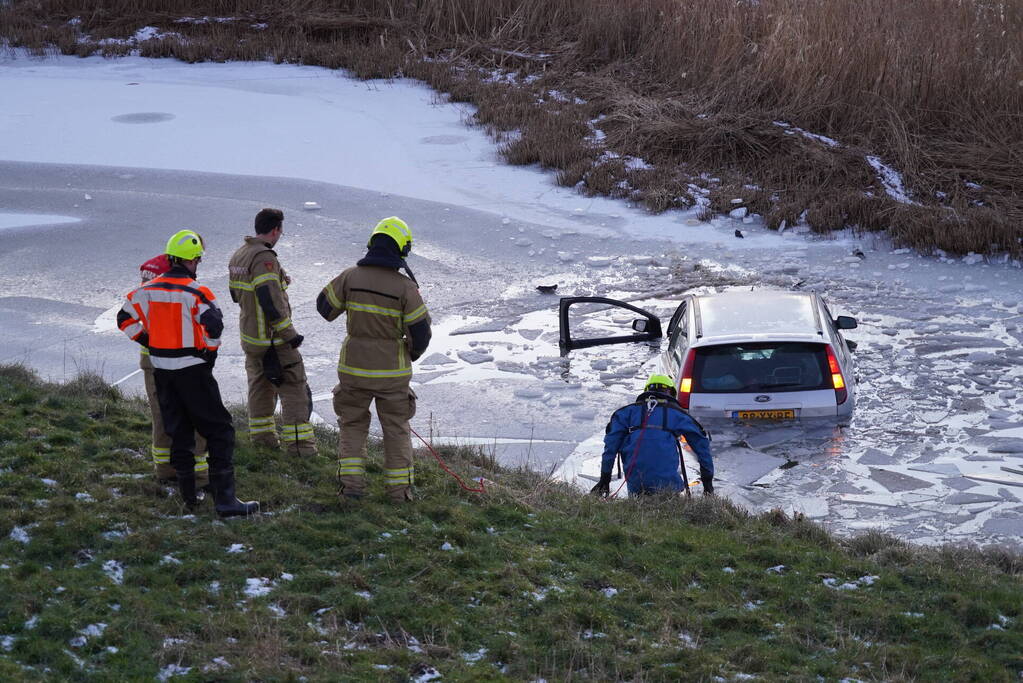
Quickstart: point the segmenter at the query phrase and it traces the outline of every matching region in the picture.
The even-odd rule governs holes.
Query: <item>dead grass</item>
[[[885,0],[707,0],[699,4],[664,0],[432,0],[417,2],[295,0],[274,4],[258,0],[100,0],[17,0],[0,10],[0,34],[13,46],[67,54],[116,56],[137,48],[142,55],[188,61],[267,60],[347,68],[360,78],[416,77],[478,109],[471,121],[499,135],[517,131],[500,149],[510,163],[539,165],[557,171],[557,182],[589,193],[625,198],[657,211],[693,206],[700,195],[691,185],[711,191],[703,215],[730,210],[735,197],[774,228],[803,219],[818,233],[851,225],[862,231],[888,231],[897,244],[928,250],[1023,254],[1023,0],[921,0],[893,5]],[[890,197],[865,158],[870,153],[901,172],[916,204],[901,203]],[[179,34],[134,45],[99,44],[103,38],[125,38],[146,24]],[[646,159],[654,169],[629,169],[603,152]],[[179,23],[180,17],[232,17],[234,21]],[[835,147],[800,130],[838,140]],[[507,77],[503,82],[489,77],[495,68]]]

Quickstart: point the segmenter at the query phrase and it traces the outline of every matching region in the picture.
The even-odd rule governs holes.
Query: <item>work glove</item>
[[[145,348],[149,348],[149,337],[148,333],[144,332],[136,339],[138,344]]]
[[[288,342],[293,349],[297,349],[301,345],[304,340],[304,335],[297,335]]]
[[[205,349],[200,352],[200,356],[204,361],[208,363],[211,369],[215,367],[215,364],[217,359],[218,351],[216,350]]]
[[[596,485],[591,489],[590,493],[602,497],[607,497],[610,492],[611,472],[603,473],[602,471],[600,479]]]

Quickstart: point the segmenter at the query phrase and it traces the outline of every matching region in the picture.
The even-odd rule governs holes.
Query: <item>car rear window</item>
[[[737,393],[802,391],[830,388],[826,344],[791,342],[758,342],[717,345],[697,348],[693,369],[694,393]]]

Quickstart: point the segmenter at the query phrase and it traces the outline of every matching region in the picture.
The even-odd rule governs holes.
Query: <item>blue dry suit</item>
[[[616,410],[612,415],[606,429],[601,470],[602,477],[609,479],[617,456],[621,454],[629,493],[634,494],[653,493],[665,489],[680,491],[684,486],[680,471],[681,444],[678,439],[683,436],[698,458],[704,489],[708,493],[713,491],[712,483],[714,470],[709,438],[701,425],[686,412],[674,398],[664,393],[651,391],[640,394],[635,402]],[[647,417],[649,401],[656,403]]]

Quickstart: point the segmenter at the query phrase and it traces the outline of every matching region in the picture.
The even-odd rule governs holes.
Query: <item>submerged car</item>
[[[856,403],[853,354],[855,343],[844,339],[840,331],[857,328],[857,320],[848,316],[833,317],[824,300],[817,293],[761,290],[685,295],[667,324],[667,344],[658,361],[659,370],[675,378],[679,403],[696,417],[750,420],[850,416]],[[661,321],[657,316],[626,302],[600,297],[571,297],[561,299],[559,315],[561,355],[576,349],[609,344],[656,341],[662,337]],[[643,316],[632,321],[632,334],[574,340],[570,328],[570,307],[579,304],[602,304],[623,308]]]

